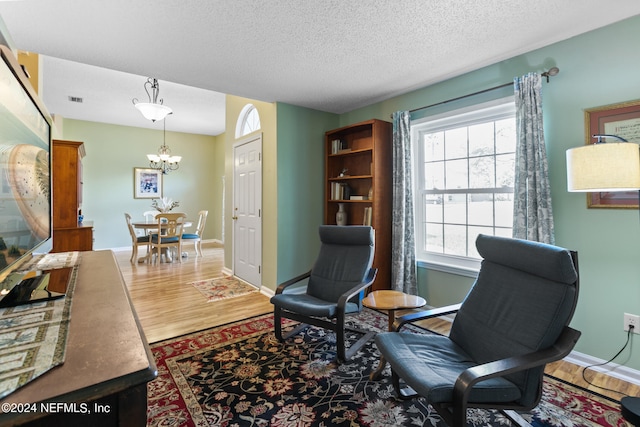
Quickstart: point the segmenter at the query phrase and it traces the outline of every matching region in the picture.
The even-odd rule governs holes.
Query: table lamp
[[[626,140],[616,135],[592,135],[597,139],[595,143],[567,150],[566,154],[567,168],[567,184],[569,192],[607,192],[640,190],[640,145]],[[625,419],[637,426],[640,426],[640,397],[633,397],[627,396],[621,399],[621,412]],[[606,138],[615,139],[621,142],[609,143],[604,142]]]

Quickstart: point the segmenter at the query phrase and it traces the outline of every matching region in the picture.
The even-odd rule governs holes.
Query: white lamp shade
[[[154,162],[158,162],[160,161],[160,157],[158,155],[154,154],[147,154],[147,156],[148,160]]]
[[[169,107],[161,104],[155,103],[139,103],[135,103],[135,107],[142,113],[145,118],[154,122],[157,121],[162,120],[168,115],[172,113],[172,109]]]
[[[570,149],[566,151],[567,171],[567,186],[569,192],[607,192],[640,190],[640,144],[623,142],[621,143],[598,143]]]

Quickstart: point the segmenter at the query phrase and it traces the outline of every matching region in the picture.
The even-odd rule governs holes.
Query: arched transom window
[[[258,111],[256,107],[252,104],[247,104],[242,110],[239,115],[236,128],[236,138],[242,137],[260,129],[260,119]]]

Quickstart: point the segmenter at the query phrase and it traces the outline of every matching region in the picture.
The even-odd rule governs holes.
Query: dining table
[[[133,227],[137,229],[141,229],[145,231],[145,234],[148,234],[158,229],[158,222],[155,220],[150,220],[149,219],[145,220],[132,222]],[[138,263],[143,263],[149,261],[151,254],[149,250],[146,255],[142,257],[138,258]],[[188,228],[193,225],[193,221],[187,220],[183,223],[183,228]],[[162,228],[166,226],[165,224],[161,224]],[[184,256],[185,252],[180,255]],[[165,258],[170,259],[168,256]]]

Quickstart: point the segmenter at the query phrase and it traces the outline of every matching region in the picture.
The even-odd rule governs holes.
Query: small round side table
[[[401,291],[389,290],[380,290],[369,293],[362,301],[364,306],[372,309],[385,310],[388,312],[388,331],[392,331],[395,320],[397,310],[418,308],[423,306],[427,303],[424,298],[414,295],[407,294]],[[384,369],[386,362],[383,356],[381,356],[380,362],[376,370],[370,373],[370,380],[376,380]]]

